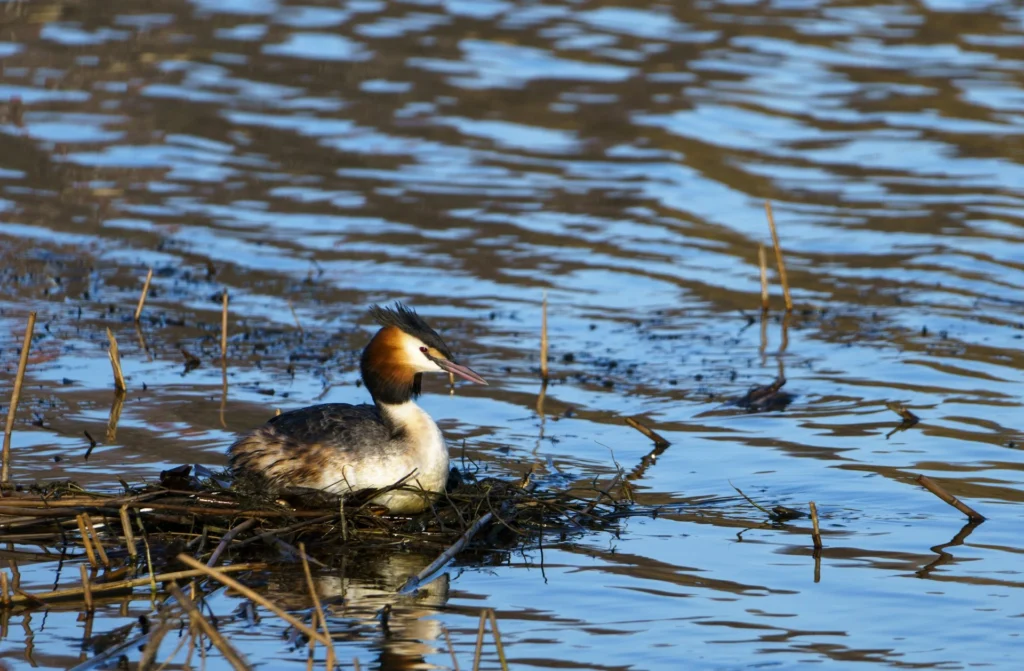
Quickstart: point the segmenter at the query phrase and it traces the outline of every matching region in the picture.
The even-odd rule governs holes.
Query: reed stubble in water
[[[36,319],[36,312],[30,312],[19,360],[19,364],[7,416],[2,451],[2,466],[0,466],[0,481],[5,484],[10,481],[10,460],[11,438],[25,373]]]
[[[150,286],[154,271],[151,267],[148,271],[140,296],[134,315],[134,321],[139,323],[142,311],[143,310]]]
[[[793,309],[793,305],[790,292],[786,268],[773,215],[772,207],[770,201],[765,200],[765,208],[768,220],[778,267],[780,283],[782,286],[787,313]]]
[[[815,550],[819,550],[823,547],[821,538],[817,508],[815,502],[811,501],[809,504],[810,513],[812,524],[812,540]]]

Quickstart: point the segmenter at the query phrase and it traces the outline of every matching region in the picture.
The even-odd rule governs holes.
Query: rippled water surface
[[[430,380],[422,401],[455,447],[493,475],[520,475],[534,463],[543,486],[608,484],[621,466],[645,515],[627,516],[611,531],[548,537],[486,565],[465,559],[417,598],[394,599],[392,591],[433,558],[406,553],[317,572],[343,662],[373,669],[452,668],[445,629],[463,668],[470,668],[480,608],[495,608],[511,668],[693,669],[875,664],[900,668],[1013,668],[1020,656],[1024,577],[1024,418],[1024,13],[1018,3],[975,0],[610,3],[605,2],[301,0],[9,0],[0,4],[0,332],[4,414],[28,310],[40,314],[13,441],[13,474],[19,482],[65,478],[116,489],[116,474],[139,482],[181,462],[221,466],[231,436],[283,410],[321,401],[363,402],[353,358],[372,330],[365,306],[399,298],[415,305],[492,385],[448,391],[444,380]],[[84,638],[130,625],[152,605],[139,596],[103,605],[87,623],[74,606],[11,612],[2,618],[0,653],[7,668],[66,668],[94,654]],[[222,592],[209,601],[223,628],[260,669],[304,668],[307,653],[284,638],[281,621],[232,616],[241,600]],[[773,202],[796,307],[785,319],[773,267],[773,312],[760,322],[758,244],[770,245],[763,200]],[[27,590],[78,582],[77,563],[35,562],[11,544],[10,567]],[[815,558],[807,519],[772,525],[731,484],[764,506],[819,507],[825,548]],[[783,373],[793,399],[786,408],[752,413],[726,402]],[[115,431],[107,431],[112,401],[106,327],[119,339],[130,391]],[[990,518],[977,527],[913,482],[927,474]],[[282,572],[258,582],[269,595],[301,611],[301,579]],[[541,300],[549,303],[551,382],[538,405]],[[226,395],[219,359],[220,292],[232,300]],[[623,423],[638,416],[673,443],[652,461],[650,441]],[[156,272],[140,330],[130,319],[147,268]],[[900,432],[890,402],[906,403],[923,421]],[[374,616],[387,603],[395,609],[386,631]],[[175,633],[166,639],[157,659],[173,655]],[[481,668],[500,668],[489,645]],[[183,348],[203,362],[185,371]],[[86,430],[99,442],[86,462]],[[209,668],[227,666],[210,651]]]

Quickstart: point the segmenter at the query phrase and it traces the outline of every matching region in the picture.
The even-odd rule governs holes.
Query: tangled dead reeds
[[[162,472],[160,483],[133,487],[124,484],[119,494],[92,492],[67,482],[9,492],[0,501],[0,542],[40,546],[56,560],[75,551],[95,569],[105,568],[104,580],[79,589],[56,590],[46,594],[3,594],[4,604],[36,604],[116,590],[121,591],[194,577],[183,574],[177,556],[181,552],[216,564],[227,548],[237,563],[260,565],[302,558],[323,567],[317,556],[334,557],[345,553],[370,550],[413,550],[439,558],[410,580],[402,591],[412,591],[425,583],[476,538],[484,549],[515,547],[542,532],[570,532],[609,525],[617,503],[602,491],[592,500],[564,492],[539,491],[527,478],[514,482],[496,479],[457,481],[423,513],[412,517],[391,517],[371,502],[374,493],[364,493],[344,499],[319,492],[295,491],[269,496],[258,482],[232,481],[224,474],[187,466]]]

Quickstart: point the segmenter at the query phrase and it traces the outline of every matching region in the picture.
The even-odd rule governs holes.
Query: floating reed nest
[[[0,497],[0,541],[20,546],[33,545],[43,552],[0,551],[34,560],[86,558],[93,567],[106,569],[101,581],[88,586],[34,595],[2,589],[3,604],[47,604],[54,599],[81,598],[84,591],[122,590],[192,577],[194,570],[182,576],[181,552],[214,565],[226,549],[232,550],[233,571],[304,559],[316,565],[325,566],[315,557],[332,557],[351,552],[412,550],[439,558],[408,582],[404,589],[412,592],[468,546],[485,551],[504,550],[536,540],[542,532],[568,533],[610,524],[617,506],[609,493],[618,480],[589,500],[561,491],[540,491],[528,476],[518,481],[453,476],[447,492],[420,515],[393,518],[371,501],[379,492],[365,492],[343,498],[316,491],[286,491],[269,495],[259,480],[238,479],[197,466],[184,466],[162,472],[159,483],[132,487],[122,481],[121,493],[90,492],[70,481],[15,489]],[[409,487],[401,481],[392,487]]]

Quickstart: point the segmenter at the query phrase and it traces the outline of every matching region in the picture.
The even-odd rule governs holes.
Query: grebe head
[[[483,378],[466,366],[458,364],[442,339],[417,313],[399,302],[392,307],[383,307],[375,305],[370,308],[371,314],[382,327],[364,350],[361,361],[361,371],[363,380],[375,400],[388,404],[405,402],[420,393],[420,374],[430,372],[448,372],[478,384],[488,384]]]

